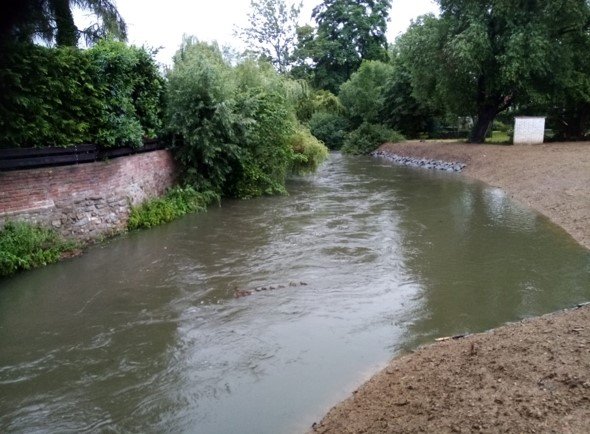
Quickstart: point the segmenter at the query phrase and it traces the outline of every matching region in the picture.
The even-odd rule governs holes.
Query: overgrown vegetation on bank
[[[227,197],[247,198],[264,195],[285,193],[285,177],[291,171],[307,171],[316,168],[327,155],[327,150],[297,119],[297,109],[301,101],[308,97],[309,91],[304,82],[292,80],[276,72],[270,64],[245,60],[234,66],[227,60],[217,46],[187,39],[174,57],[174,66],[168,75],[167,114],[166,121],[182,171],[183,180],[198,190],[211,190]]]
[[[169,222],[188,213],[205,211],[208,205],[215,202],[219,202],[220,198],[217,194],[211,191],[203,192],[198,192],[192,187],[176,187],[171,189],[164,197],[151,199],[136,207],[132,207],[128,223],[128,229],[133,230],[143,228],[149,228]]]
[[[55,231],[22,222],[8,222],[0,231],[0,277],[10,275],[21,270],[27,270],[52,263],[57,262],[65,252],[70,251],[76,247],[75,243],[71,241],[67,241],[60,237]]]

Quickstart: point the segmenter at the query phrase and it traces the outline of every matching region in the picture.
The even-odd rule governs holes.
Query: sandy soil
[[[505,432],[526,433],[531,432],[590,433],[590,305],[577,308],[504,326],[486,333],[431,344],[396,359],[347,399],[332,409],[320,423],[314,425],[311,431],[321,433]],[[381,150],[404,156],[463,162],[468,165],[464,174],[502,188],[513,198],[538,210],[558,224],[583,245],[590,248],[590,143],[570,143],[530,146],[467,145],[455,143],[408,142],[385,145]]]

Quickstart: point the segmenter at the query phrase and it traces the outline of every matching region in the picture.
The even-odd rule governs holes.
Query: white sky
[[[250,0],[165,0],[116,0],[117,8],[128,25],[128,41],[135,45],[144,45],[155,48],[162,47],[157,57],[158,62],[170,64],[173,55],[181,43],[183,35],[195,36],[202,41],[218,41],[221,46],[226,45],[241,48],[240,42],[233,37],[234,26],[244,26],[247,22],[246,15],[249,10]],[[392,0],[392,7],[388,29],[388,38],[390,42],[406,30],[411,20],[422,14],[438,11],[438,7],[433,0]],[[303,8],[300,16],[301,24],[311,23],[311,11],[322,0],[303,0]]]

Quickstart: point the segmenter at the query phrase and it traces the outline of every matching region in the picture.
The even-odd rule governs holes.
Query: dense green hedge
[[[162,99],[164,88],[164,82],[150,54],[144,50],[113,41],[102,41],[91,49],[83,50],[68,47],[50,48],[28,44],[4,46],[0,58],[0,147],[23,147],[66,146],[83,143],[95,143],[106,147],[117,146],[141,146],[143,139],[153,137],[161,127]]]

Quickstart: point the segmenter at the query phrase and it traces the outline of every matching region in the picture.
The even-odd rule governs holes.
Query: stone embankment
[[[422,158],[417,158],[390,153],[382,150],[377,150],[370,155],[372,156],[382,158],[393,162],[397,164],[412,167],[418,167],[426,169],[439,170],[449,172],[460,172],[467,166],[463,163],[459,162],[450,162],[441,160]]]
[[[162,195],[175,181],[175,163],[169,151],[161,150],[153,152],[118,158],[113,160],[67,166],[0,172],[0,227],[6,221],[23,221],[53,228],[67,238],[87,241],[107,236],[125,229],[131,207],[151,198]]]

